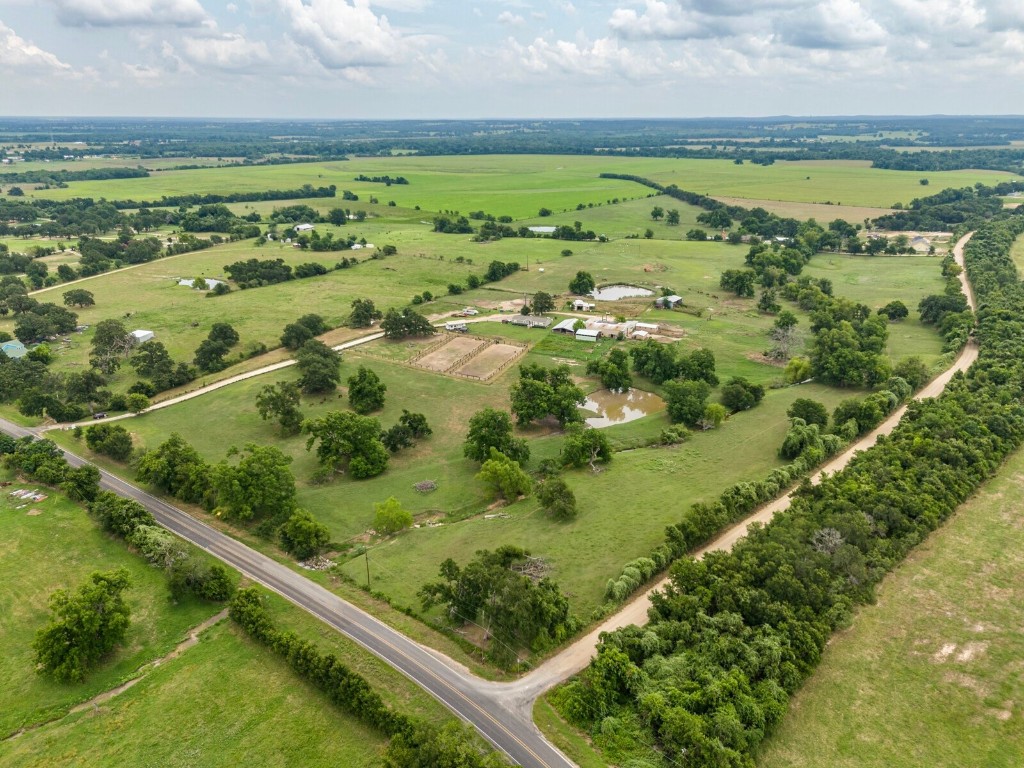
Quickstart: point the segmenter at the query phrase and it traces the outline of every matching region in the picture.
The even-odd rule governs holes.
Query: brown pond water
[[[654,292],[648,289],[636,286],[620,284],[599,287],[591,294],[595,299],[607,301],[638,297],[643,297],[652,296]]]
[[[666,406],[664,400],[654,393],[630,388],[624,392],[615,392],[606,389],[592,392],[580,408],[598,415],[586,419],[586,424],[596,429],[629,422],[664,410]]]

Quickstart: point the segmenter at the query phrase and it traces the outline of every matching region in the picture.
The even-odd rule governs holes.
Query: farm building
[[[155,338],[155,333],[151,331],[139,329],[131,332],[131,336],[134,338],[134,343],[139,344],[146,342]]]
[[[11,340],[3,343],[0,349],[8,358],[16,359],[24,357],[27,353],[27,349],[23,343],[16,340]]]
[[[468,325],[463,322],[446,322],[444,327],[446,331],[457,332],[468,332]]]
[[[509,324],[531,328],[537,327],[542,328],[546,328],[551,324],[552,319],[548,317],[528,315],[518,315],[508,318],[504,318],[502,322]]]
[[[552,332],[569,335],[575,335],[575,326],[577,322],[582,322],[575,318],[568,318],[561,321],[552,328]]]
[[[574,311],[581,311],[588,312],[593,310],[597,306],[593,303],[587,302],[581,299],[575,299],[572,303],[572,307]]]
[[[601,331],[594,329],[585,328],[575,331],[575,339],[578,341],[586,341],[595,342],[599,340],[602,335]]]
[[[670,309],[672,309],[682,304],[683,298],[677,295],[666,296],[657,298],[654,303],[656,307]]]
[[[307,223],[301,223],[294,226],[294,230],[299,233],[304,232],[310,231],[314,229],[314,225]]]

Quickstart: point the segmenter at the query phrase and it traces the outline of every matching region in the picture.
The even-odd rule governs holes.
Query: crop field
[[[218,605],[189,600],[175,604],[170,599],[164,574],[129,552],[123,543],[103,535],[81,507],[46,489],[46,500],[29,504],[9,495],[13,489],[40,487],[17,482],[0,490],[0,582],[5,586],[0,593],[0,673],[4,682],[0,689],[0,739],[19,729],[61,715],[73,705],[117,685],[143,665],[168,653],[193,627],[218,612]],[[36,631],[49,621],[48,596],[58,588],[78,588],[92,571],[113,569],[123,566],[130,570],[132,585],[126,594],[133,616],[126,643],[81,684],[61,684],[34,672],[32,644]],[[15,479],[1,473],[4,480]],[[0,746],[0,757],[6,746]]]
[[[969,186],[979,182],[990,184],[1012,177],[1008,172],[984,171],[911,172],[875,169],[858,162],[777,162],[770,166],[736,165],[730,160],[666,159],[531,155],[503,155],[460,157],[408,157],[356,158],[350,161],[172,171],[162,171],[147,178],[74,182],[62,189],[38,190],[32,194],[57,200],[78,197],[148,200],[164,195],[295,188],[307,183],[351,190],[366,200],[372,195],[406,208],[418,206],[425,211],[458,210],[464,212],[481,210],[518,219],[535,215],[542,206],[557,212],[574,209],[580,203],[603,202],[610,199],[646,197],[647,190],[630,182],[597,178],[601,172],[637,174],[693,192],[749,199],[886,207],[897,201],[905,203],[934,189]],[[405,176],[410,184],[389,186],[353,181],[358,174]],[[926,190],[918,181],[925,175],[931,183]]]
[[[1021,675],[1021,660],[1024,656],[1024,608],[1019,597],[1024,586],[1024,527],[1020,511],[1024,502],[1024,455],[1012,455],[997,477],[958,510],[953,518],[919,547],[882,583],[876,604],[860,609],[851,628],[833,637],[816,672],[792,700],[790,710],[777,733],[767,741],[757,762],[758,768],[887,768],[983,766],[1010,768],[1024,763],[1024,679]]]

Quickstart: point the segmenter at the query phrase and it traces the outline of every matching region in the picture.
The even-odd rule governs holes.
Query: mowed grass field
[[[1018,270],[1024,270],[1024,237],[1019,237],[1014,243],[1011,252],[1011,256]]]
[[[378,766],[387,741],[381,734],[341,711],[326,695],[296,676],[283,659],[252,640],[227,618],[201,635],[199,643],[148,672],[139,683],[116,697],[26,733],[0,746],[0,758],[5,766],[111,766],[142,765],[183,766],[279,766],[300,764],[312,768],[336,766]],[[330,652],[369,679],[386,701],[403,713],[438,723],[451,717],[444,708],[400,674],[295,607],[268,595],[276,622],[317,643],[323,652]]]
[[[0,495],[0,643],[4,651],[0,667],[5,682],[0,691],[0,764],[7,766],[239,765],[278,766],[299,763],[310,766],[377,765],[386,739],[336,708],[325,696],[296,677],[280,658],[252,641],[226,619],[200,636],[200,642],[158,665],[145,668],[138,683],[116,697],[72,714],[69,709],[136,676],[137,670],[167,655],[197,626],[224,606],[191,600],[174,605],[169,598],[164,574],[127,549],[123,542],[107,537],[79,506],[52,492],[43,502],[23,502],[8,495],[13,488],[39,486],[15,482]],[[79,586],[93,570],[107,570],[122,566],[131,570],[132,586],[128,593],[133,620],[127,642],[81,684],[61,685],[33,671],[31,643],[37,629],[48,621],[47,597],[55,588]],[[387,702],[404,713],[438,723],[450,717],[446,709],[396,671],[283,599],[267,594],[274,621],[310,639],[368,679]],[[5,738],[21,729],[26,731],[12,740]]]
[[[535,215],[542,206],[557,212],[574,209],[580,203],[646,196],[644,188],[629,182],[597,178],[603,172],[640,175],[693,192],[749,199],[841,204],[851,206],[885,207],[946,188],[988,184],[1015,177],[1009,173],[971,170],[928,173],[874,169],[864,162],[777,162],[770,166],[736,165],[730,160],[595,157],[589,156],[508,155],[453,157],[406,156],[383,158],[355,158],[345,161],[156,172],[148,178],[69,183],[67,188],[36,191],[32,194],[59,200],[74,197],[151,200],[165,195],[294,188],[306,183],[351,190],[365,200],[372,194],[384,201],[394,200],[398,206],[429,211],[458,210],[464,213],[475,210],[521,218]],[[405,176],[410,184],[389,186],[353,180],[359,174]],[[927,175],[931,186],[922,187],[919,179]]]
[[[816,386],[773,390],[758,409],[737,415],[721,430],[697,435],[680,448],[637,450],[619,454],[609,469],[595,478],[587,472],[569,473],[584,514],[569,526],[550,523],[532,498],[503,510],[509,518],[457,520],[480,513],[493,498],[475,476],[478,467],[461,455],[468,418],[483,407],[508,408],[508,388],[515,379],[515,366],[487,385],[403,365],[423,343],[379,341],[343,354],[343,381],[362,364],[374,369],[388,387],[386,407],[376,415],[385,428],[396,422],[403,408],[424,413],[435,431],[432,438],[394,456],[385,475],[361,482],[342,477],[324,486],[309,483],[317,465],[302,436],[282,438],[273,424],[260,420],[253,403],[260,388],[279,380],[295,380],[294,368],[242,382],[176,406],[124,422],[142,448],[154,448],[174,431],[183,434],[210,462],[222,459],[231,445],[274,443],[293,458],[292,469],[299,481],[299,503],[325,522],[338,542],[360,537],[372,524],[374,504],[394,495],[423,521],[436,518],[445,525],[414,530],[372,549],[373,587],[394,597],[399,605],[414,605],[418,586],[435,576],[437,564],[451,554],[516,542],[548,560],[579,611],[586,614],[601,603],[605,581],[627,560],[646,553],[661,541],[665,524],[676,521],[690,503],[713,498],[734,481],[758,479],[780,463],[775,454],[787,429],[786,408],[796,397],[813,397],[833,408],[839,401],[862,393]],[[720,377],[743,375],[767,386],[780,377],[781,369],[759,362],[773,317],[756,312],[753,300],[713,293],[720,269],[741,265],[746,248],[717,243],[637,241],[604,244],[568,258],[556,257],[545,271],[520,272],[495,285],[458,297],[482,306],[566,282],[580,263],[590,264],[602,281],[673,285],[703,315],[652,310],[647,300],[611,304],[612,313],[636,314],[646,321],[673,324],[682,334],[679,344],[685,350],[707,347],[715,352]],[[942,289],[937,260],[914,256],[885,271],[867,257],[822,261],[821,274],[831,277],[840,296],[847,284],[856,288],[856,298],[874,307],[899,297],[913,306],[921,295]],[[616,343],[584,344],[544,331],[486,322],[472,325],[472,333],[524,342],[532,347],[522,362],[568,363],[586,391],[599,388],[599,381],[585,376],[585,362],[605,354]],[[934,332],[909,319],[890,327],[901,354],[920,354],[930,366],[940,359],[941,343]],[[609,436],[618,441],[654,437],[670,423],[664,413],[609,429]],[[558,453],[562,437],[536,426],[521,433],[531,439],[532,465]],[[333,396],[304,399],[303,411],[310,418],[347,406],[344,387]],[[423,496],[412,486],[423,479],[438,482],[438,490]],[[894,290],[876,276],[887,273],[900,273],[900,287]],[[344,567],[354,579],[366,579],[362,561]],[[635,489],[626,505],[616,489],[625,485]],[[654,263],[659,272],[643,272],[643,266]],[[796,310],[806,328],[809,316]]]
[[[0,658],[0,739],[21,728],[57,716],[79,702],[117,685],[141,666],[168,653],[194,627],[221,609],[218,605],[191,600],[175,604],[170,601],[165,575],[128,551],[124,544],[104,535],[81,507],[44,488],[48,498],[41,502],[23,502],[9,495],[15,488],[40,488],[34,484],[17,483],[0,491],[0,641],[4,652]],[[129,569],[133,586],[126,592],[133,620],[125,644],[80,684],[60,684],[34,671],[32,644],[36,631],[49,621],[48,597],[58,588],[77,589],[93,571],[111,570],[122,566]]]
[[[1024,588],[1024,453],[1017,452],[994,478],[943,527],[922,544],[881,586],[876,604],[859,610],[851,629],[836,635],[824,653],[822,664],[794,699],[779,731],[767,742],[757,761],[758,768],[959,768],[963,766],[1010,768],[1024,764],[1024,634],[1024,606],[1020,598]]]

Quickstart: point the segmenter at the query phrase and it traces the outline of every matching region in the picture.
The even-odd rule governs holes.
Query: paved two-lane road
[[[567,768],[573,764],[545,740],[529,718],[506,707],[502,700],[502,685],[478,678],[437,652],[426,649],[385,624],[298,573],[197,520],[178,508],[101,469],[101,487],[137,501],[151,511],[159,524],[306,610],[402,672],[475,728],[514,763],[531,768]],[[16,437],[35,435],[32,431],[0,418],[0,430]],[[64,453],[72,467],[86,463],[71,452]]]

